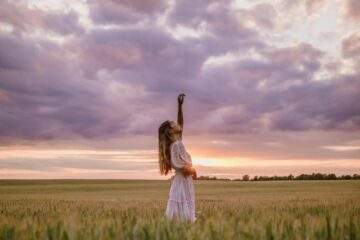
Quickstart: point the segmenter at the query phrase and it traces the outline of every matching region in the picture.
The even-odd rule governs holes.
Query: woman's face
[[[170,133],[173,134],[180,134],[178,133],[182,132],[182,128],[181,127],[178,123],[174,121],[170,121],[170,127],[171,125]]]

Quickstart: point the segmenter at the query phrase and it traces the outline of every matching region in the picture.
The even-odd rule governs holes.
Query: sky
[[[69,178],[169,179],[172,175],[160,176],[158,164],[158,128],[164,120],[177,120],[177,95],[185,92],[183,141],[199,174],[236,179],[244,175],[284,175],[316,172],[342,174],[360,174],[360,0],[277,0],[269,1],[251,0],[195,1],[133,0],[62,0],[29,0],[5,1],[0,2],[0,179]]]

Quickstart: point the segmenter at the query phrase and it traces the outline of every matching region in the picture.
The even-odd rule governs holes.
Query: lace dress
[[[192,165],[192,160],[190,154],[187,152],[183,143],[180,139],[171,144],[170,148],[171,158],[171,165],[175,170],[175,174],[171,181],[171,185],[165,215],[169,220],[174,218],[179,219],[189,220],[193,223],[196,219],[195,214],[195,193],[194,189],[192,176],[183,176],[180,169],[187,164]]]

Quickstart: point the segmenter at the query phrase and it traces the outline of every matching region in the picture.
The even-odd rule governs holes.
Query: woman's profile
[[[178,115],[177,122],[167,120],[162,123],[159,128],[159,166],[161,175],[166,175],[173,169],[175,170],[175,174],[172,179],[165,215],[168,219],[187,220],[193,222],[196,220],[195,211],[195,193],[193,183],[193,178],[196,178],[196,171],[192,164],[192,160],[190,155],[187,151],[182,141],[183,121],[183,116],[182,107],[184,100],[185,94],[181,93],[178,97]]]

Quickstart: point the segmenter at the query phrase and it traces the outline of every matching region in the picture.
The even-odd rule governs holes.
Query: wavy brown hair
[[[170,149],[171,141],[169,137],[169,131],[171,128],[170,122],[171,121],[167,120],[160,125],[159,130],[159,166],[161,175],[166,175],[171,171],[170,156]]]

